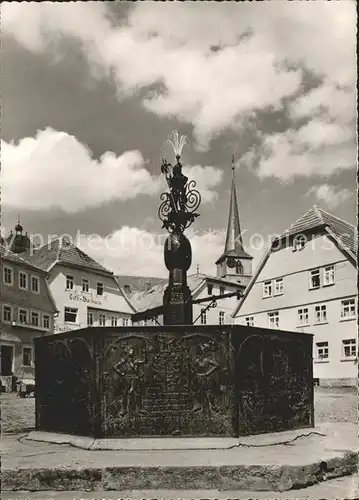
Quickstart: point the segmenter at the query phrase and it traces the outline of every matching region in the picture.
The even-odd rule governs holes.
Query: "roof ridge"
[[[320,208],[316,205],[315,205],[311,208],[313,208],[315,213],[322,223],[324,224],[325,222],[321,213]]]
[[[351,224],[350,222],[346,221],[345,220],[330,212],[320,207],[316,207],[320,212],[324,212],[325,214],[335,218],[340,221],[346,224],[352,226],[355,230],[355,225]]]
[[[41,250],[45,247],[50,245],[51,247],[51,244],[61,239],[60,237],[56,237],[58,238],[54,238],[40,246],[39,246],[36,248],[35,249],[36,252]]]
[[[64,254],[70,250],[75,252],[77,256],[82,262],[76,264],[79,265],[86,266],[92,269],[97,269],[97,271],[112,275],[113,277],[113,272],[106,268],[99,262],[94,258],[88,254],[74,243],[71,238],[65,239],[67,237],[60,237],[62,236],[56,238],[36,249],[34,253],[35,256],[38,252],[41,256],[41,252],[45,247],[45,250],[50,251],[52,250],[54,256],[52,259],[52,263],[59,263],[70,264],[68,263]],[[55,248],[56,243],[59,247]],[[72,262],[75,266],[76,263]],[[57,255],[54,255],[55,251]]]
[[[290,232],[294,227],[312,211],[314,211],[315,214],[319,219],[320,224],[326,224],[322,216],[318,210],[321,210],[315,205],[306,211],[299,217],[288,227],[284,230],[283,234]]]
[[[47,272],[42,269],[34,264],[30,262],[19,254],[14,252],[2,245],[0,247],[4,249],[4,254],[3,252],[2,258],[6,258],[7,256],[11,258],[12,257],[19,260],[26,265],[31,267],[37,270],[39,270],[43,272]]]

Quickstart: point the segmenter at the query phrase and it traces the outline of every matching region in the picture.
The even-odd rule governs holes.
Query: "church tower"
[[[235,180],[235,175],[234,156],[232,159],[232,180],[230,201],[228,225],[224,252],[216,262],[217,270],[217,277],[234,281],[247,285],[252,275],[252,261],[253,257],[248,254],[244,249],[240,225]]]

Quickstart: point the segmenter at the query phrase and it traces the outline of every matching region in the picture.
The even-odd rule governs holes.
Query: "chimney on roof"
[[[128,296],[131,292],[131,289],[129,284],[125,284],[124,287],[124,291]]]
[[[197,275],[199,275],[199,273],[200,269],[198,263],[197,265]]]
[[[146,282],[145,285],[145,290],[148,291],[151,289],[151,284],[150,282]]]

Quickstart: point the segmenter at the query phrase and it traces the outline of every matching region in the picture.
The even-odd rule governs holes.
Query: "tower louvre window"
[[[236,274],[243,274],[243,266],[241,262],[239,261],[237,261],[236,264]]]

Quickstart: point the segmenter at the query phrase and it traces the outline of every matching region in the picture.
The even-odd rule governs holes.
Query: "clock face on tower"
[[[231,268],[237,267],[236,266],[237,262],[236,261],[233,257],[229,257],[231,258],[228,258],[227,263],[228,267]]]
[[[243,274],[243,266],[240,260],[233,257],[229,257],[227,260],[227,264],[228,268],[233,269],[235,269],[235,273],[238,274]]]

